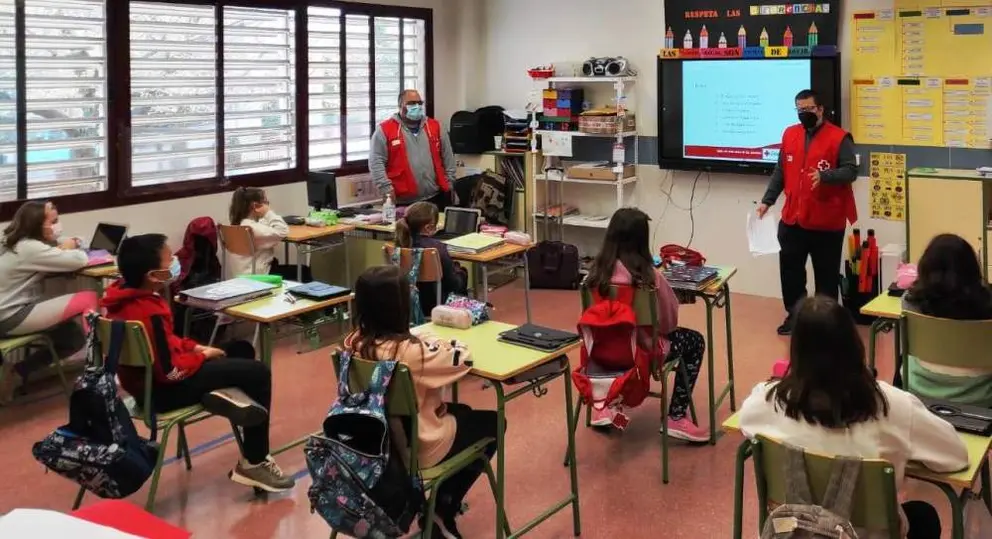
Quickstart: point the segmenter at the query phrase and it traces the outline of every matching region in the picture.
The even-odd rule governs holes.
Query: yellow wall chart
[[[869,170],[870,182],[870,216],[874,219],[880,219],[901,221],[905,219],[905,186],[906,154],[872,152],[870,156]]]

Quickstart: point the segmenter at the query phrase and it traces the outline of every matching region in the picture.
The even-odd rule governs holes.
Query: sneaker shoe
[[[230,474],[230,479],[236,483],[269,492],[280,492],[292,489],[296,482],[291,478],[285,475],[270,455],[262,463],[255,465],[250,464],[242,459]]]
[[[682,418],[677,420],[667,419],[667,429],[669,437],[695,443],[704,443],[710,441],[710,432],[695,424],[687,417]]]
[[[432,523],[431,535],[432,539],[463,539],[455,527],[454,529],[454,517],[450,518],[451,529],[446,528],[443,523],[445,519],[436,514]],[[418,524],[421,531],[426,533],[426,519],[424,515],[421,515],[418,519]],[[451,528],[455,531],[452,533]]]
[[[593,405],[591,416],[591,426],[600,427],[605,427],[613,425],[613,413],[608,406],[597,407],[597,405]]]
[[[443,515],[435,514],[435,523],[440,529],[443,539],[463,539],[456,526],[454,514],[441,516]]]
[[[790,335],[792,331],[793,325],[793,317],[790,315],[785,318],[785,319],[781,325],[776,330],[778,335]]]
[[[256,402],[239,389],[235,388],[227,388],[213,391],[203,396],[202,403],[205,409],[211,413],[227,418],[236,425],[243,427],[252,427],[263,423],[268,420],[268,412],[266,408]]]

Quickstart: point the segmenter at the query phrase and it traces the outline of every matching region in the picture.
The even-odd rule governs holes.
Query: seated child
[[[87,266],[88,258],[75,239],[68,239],[57,245],[61,230],[58,213],[52,202],[29,201],[20,206],[5,230],[3,239],[0,243],[0,336],[5,338],[44,332],[52,339],[58,358],[53,358],[47,349],[36,351],[14,368],[23,379],[32,370],[43,367],[58,359],[65,359],[81,349],[85,342],[85,333],[75,318],[97,307],[97,297],[94,291],[82,291],[43,300],[43,280],[50,274],[75,272]]]
[[[992,320],[992,294],[983,276],[976,253],[966,240],[954,234],[941,234],[931,240],[920,259],[918,266],[918,277],[903,299],[903,309],[935,317],[962,320]],[[925,359],[909,356],[909,386],[914,393],[927,397],[992,408],[992,368],[954,368],[928,363]]]
[[[369,360],[394,360],[403,363],[410,369],[416,392],[418,412],[419,463],[421,467],[433,466],[457,454],[480,440],[496,436],[497,414],[493,411],[474,410],[463,404],[443,403],[442,390],[466,376],[471,368],[463,361],[470,356],[463,346],[428,335],[413,336],[409,331],[410,299],[406,278],[397,266],[381,266],[367,269],[358,279],[355,288],[355,331],[346,338],[345,347],[361,358]],[[484,464],[478,461],[449,478],[442,484],[437,503],[433,537],[459,537],[455,522],[465,495],[484,470]],[[494,440],[485,450],[490,459],[495,453],[496,444]],[[454,363],[455,350],[460,350],[461,361]]]
[[[253,187],[239,187],[233,193],[229,214],[231,224],[251,227],[254,240],[254,259],[228,252],[227,255],[228,267],[225,272],[228,278],[246,274],[260,274],[277,273],[288,279],[297,280],[297,267],[276,264],[276,249],[287,236],[290,230],[283,218],[270,209],[269,202],[264,189]]]
[[[396,222],[396,245],[403,248],[436,249],[439,255],[442,269],[441,297],[444,302],[450,293],[462,295],[467,294],[467,271],[462,267],[453,261],[444,243],[431,237],[436,233],[439,215],[438,209],[433,203],[422,201],[413,204],[407,208],[404,217]],[[429,316],[436,303],[436,291],[434,283],[418,283],[421,307],[425,316]]]
[[[590,269],[585,285],[605,297],[609,294],[609,285],[628,285],[654,288],[657,294],[660,341],[661,350],[654,351],[662,357],[677,356],[685,366],[689,376],[688,382],[681,376],[676,376],[668,414],[668,432],[671,437],[693,442],[705,442],[709,440],[709,432],[693,423],[686,413],[701,366],[705,349],[705,341],[700,333],[690,329],[678,327],[678,302],[671,287],[662,274],[655,270],[649,246],[649,217],[637,208],[621,208],[614,213],[608,226],[603,244]],[[639,345],[649,350],[651,341],[651,328],[642,328]]]
[[[897,485],[902,486],[907,461],[918,462],[939,473],[959,471],[968,466],[968,454],[965,446],[951,425],[931,412],[912,394],[877,381],[866,365],[864,346],[850,313],[833,299],[823,296],[803,299],[798,306],[791,338],[789,366],[783,380],[759,383],[744,402],[739,413],[741,430],[749,437],[761,435],[814,452],[851,457],[884,459],[892,464],[895,470]],[[933,507],[924,502],[912,501],[902,505],[908,524],[908,538],[937,538],[941,536],[939,518]]]
[[[163,234],[146,234],[126,238],[119,249],[118,264],[121,279],[108,288],[102,302],[110,319],[142,322],[153,346],[154,362],[152,401],[157,412],[165,412],[202,403],[205,407],[243,427],[243,455],[231,473],[231,479],[237,483],[271,492],[288,490],[294,486],[294,480],[284,474],[269,454],[269,415],[271,403],[271,373],[266,365],[253,359],[254,349],[246,342],[234,342],[225,350],[201,345],[191,339],[180,337],[173,332],[173,317],[168,302],[160,293],[179,273],[179,265]],[[120,367],[118,376],[123,389],[133,396],[144,396],[145,375],[142,368]]]

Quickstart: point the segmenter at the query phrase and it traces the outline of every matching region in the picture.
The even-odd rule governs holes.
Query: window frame
[[[375,129],[375,48],[374,19],[379,17],[400,19],[400,80],[403,87],[403,19],[421,20],[424,24],[424,96],[428,115],[433,116],[434,70],[433,9],[360,3],[336,0],[134,0],[149,3],[178,4],[213,6],[215,25],[216,151],[218,172],[215,177],[136,187],[131,186],[131,99],[130,0],[107,0],[106,18],[107,110],[106,144],[107,166],[107,189],[103,191],[60,196],[51,199],[63,213],[89,211],[225,192],[240,186],[266,187],[303,181],[310,170],[309,77],[309,52],[308,7],[340,9],[342,19],[348,15],[369,16],[369,90],[370,128]],[[225,178],[224,85],[224,10],[227,6],[284,10],[293,13],[295,20],[295,136],[296,166],[288,169],[242,174]],[[0,203],[0,221],[8,221],[27,196],[27,102],[25,1],[17,0],[15,6],[15,64],[17,159],[17,200]],[[333,170],[340,175],[364,173],[368,171],[368,159],[347,161],[347,114],[344,25],[341,26],[341,137],[342,159],[340,166]]]

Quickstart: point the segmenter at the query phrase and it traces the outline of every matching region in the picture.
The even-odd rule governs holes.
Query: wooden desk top
[[[429,333],[445,339],[455,339],[467,345],[471,353],[473,364],[471,374],[484,378],[499,381],[503,381],[521,373],[542,365],[555,358],[579,347],[580,341],[553,352],[545,352],[498,341],[499,334],[518,326],[494,321],[489,321],[465,330],[440,326],[429,323],[414,328],[413,333],[418,334]]]
[[[889,295],[883,292],[882,294],[876,297],[864,305],[860,310],[861,314],[887,319],[899,319],[902,315],[902,298]]]
[[[78,275],[91,278],[98,279],[111,278],[119,275],[118,269],[115,263],[87,267],[82,269],[77,272]]]
[[[953,473],[938,473],[930,470],[921,465],[912,462],[907,465],[906,476],[918,479],[926,479],[947,484],[959,488],[971,488],[987,456],[992,440],[992,436],[984,437],[958,431],[957,433],[967,448],[969,465],[967,469]],[[735,413],[722,424],[723,431],[740,433],[740,423],[739,414]]]
[[[291,243],[297,243],[304,242],[344,233],[355,229],[355,225],[345,224],[338,224],[332,226],[316,227],[301,225],[289,225],[289,233],[284,241]]]
[[[530,249],[534,245],[521,245],[509,243],[505,243],[497,247],[493,248],[478,254],[471,254],[459,253],[449,250],[452,259],[469,262],[484,263],[489,263],[507,257],[521,254]]]
[[[296,282],[284,281],[283,287],[274,290],[272,295],[224,309],[223,313],[235,318],[262,323],[269,323],[278,322],[285,319],[349,302],[354,298],[353,294],[322,301],[299,298],[293,303],[287,301],[283,292],[287,287],[297,286]]]

